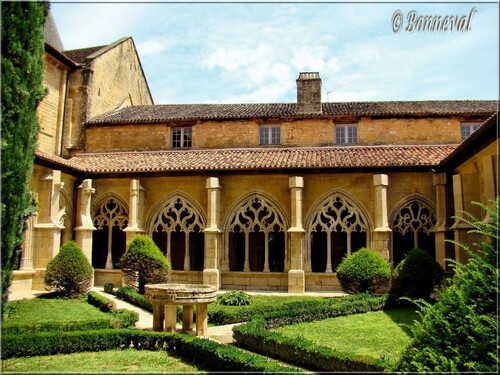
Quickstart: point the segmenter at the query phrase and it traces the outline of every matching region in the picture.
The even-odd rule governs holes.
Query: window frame
[[[359,144],[359,140],[358,123],[349,123],[347,124],[335,124],[335,145],[355,145]]]
[[[282,143],[281,129],[281,125],[271,124],[265,125],[259,125],[259,146],[270,146],[281,145]],[[263,138],[263,130],[265,130],[264,134],[267,134]]]
[[[192,132],[192,127],[189,126],[185,127],[171,127],[171,149],[188,149],[192,147],[192,139],[193,141]],[[176,131],[180,130],[179,139],[175,139],[176,135]],[[188,143],[188,145],[185,144]]]
[[[480,122],[462,122],[461,125],[460,129],[461,133],[461,140],[462,142],[481,127],[482,123]],[[463,130],[468,129],[465,131]]]

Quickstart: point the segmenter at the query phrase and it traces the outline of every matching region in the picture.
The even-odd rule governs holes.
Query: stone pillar
[[[290,268],[288,274],[288,293],[305,293],[305,273],[303,269],[303,244],[305,232],[303,225],[302,204],[303,206],[302,194],[304,186],[304,182],[303,177],[289,177],[289,187],[291,190],[291,226],[288,230],[290,244],[289,248],[290,252]]]
[[[131,180],[130,189],[129,213],[129,217],[128,226],[123,230],[126,234],[126,239],[127,243],[136,235],[145,233],[145,230],[143,226],[144,210],[144,189],[140,183],[140,180],[135,179]]]
[[[432,230],[435,235],[435,251],[436,261],[446,270],[446,264],[445,260],[446,256],[446,242],[445,244],[446,236],[446,196],[446,173],[433,174],[433,181],[436,191],[436,224]]]
[[[86,178],[78,188],[79,189],[78,196],[78,205],[76,219],[76,223],[77,227],[74,229],[76,233],[76,241],[80,246],[84,254],[92,265],[92,241],[93,231],[97,229],[93,225],[91,214],[91,195],[96,191],[92,186],[92,180]]]
[[[389,183],[388,176],[384,174],[373,175],[373,177],[375,208],[374,219],[375,217],[375,228],[373,232],[372,244],[373,250],[380,254],[384,259],[389,260],[390,258],[390,253],[389,249],[392,230],[390,228],[388,224],[388,211],[387,190]]]
[[[453,175],[453,197],[455,213],[454,212],[455,221],[451,228],[454,232],[455,248],[455,260],[465,264],[468,259],[468,255],[457,243],[467,243],[467,232],[473,227],[460,219],[463,217],[462,210],[463,212],[465,207],[464,196],[463,177],[461,174]]]
[[[482,176],[484,189],[483,194],[484,203],[489,206],[493,206],[490,200],[495,200],[497,194],[496,191],[499,191],[495,188],[496,184],[497,172],[495,168],[495,162],[494,158],[498,158],[498,155],[489,155],[482,158],[483,168],[483,174]]]
[[[26,221],[26,225],[25,240],[23,244],[22,252],[22,256],[20,266],[20,271],[30,271],[34,269],[33,250],[33,241],[35,217],[31,215]]]
[[[65,211],[60,209],[60,199],[61,191],[64,185],[61,181],[61,171],[55,170],[42,177],[46,182],[45,187],[40,189],[39,198],[39,210],[36,223],[34,225],[36,232],[36,238],[35,245],[37,248],[35,263],[35,268],[45,268],[50,260],[58,254],[60,246],[61,232],[64,227],[63,223]]]
[[[219,266],[219,254],[221,246],[222,237],[221,222],[221,206],[220,202],[221,186],[218,178],[211,177],[206,180],[206,187],[208,196],[207,203],[207,226],[204,231],[205,235],[205,251],[204,260],[203,283],[204,284],[212,285],[219,289],[221,284]]]

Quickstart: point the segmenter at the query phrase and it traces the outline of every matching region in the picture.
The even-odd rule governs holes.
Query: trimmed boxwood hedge
[[[299,369],[283,365],[260,355],[243,351],[235,347],[216,343],[210,340],[197,338],[189,335],[171,334],[133,329],[125,329],[117,330],[108,329],[76,332],[48,332],[36,334],[2,335],[2,359],[17,357],[64,354],[88,351],[98,351],[133,347],[139,350],[165,350],[170,353],[181,357],[208,371],[275,372],[300,372]]]
[[[90,291],[87,295],[87,301],[94,306],[98,307],[101,311],[106,312],[116,309],[116,305],[115,302],[96,292]]]
[[[338,351],[327,347],[321,346],[303,338],[289,338],[277,332],[270,331],[271,329],[302,322],[310,322],[335,317],[380,310],[384,308],[387,299],[386,295],[376,297],[368,294],[359,294],[348,299],[339,299],[338,303],[312,306],[305,306],[293,308],[293,304],[287,308],[262,316],[257,316],[248,323],[233,327],[234,337],[238,344],[250,350],[312,370],[325,371],[340,371],[344,372],[359,371],[384,371],[384,362],[371,358]]]

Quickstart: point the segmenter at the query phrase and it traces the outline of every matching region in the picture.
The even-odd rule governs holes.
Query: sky
[[[125,36],[131,36],[135,43],[155,104],[206,103],[287,103],[296,101],[296,80],[302,71],[319,72],[322,79],[322,102],[426,100],[468,100],[499,99],[499,2],[441,3],[396,2],[374,3],[277,2],[257,3],[235,2],[227,3],[167,2],[129,3],[125,2],[87,3],[51,1],[51,10],[66,50],[109,44]],[[422,26],[425,18],[441,21],[442,28],[446,19],[461,19],[464,30],[432,31]]]

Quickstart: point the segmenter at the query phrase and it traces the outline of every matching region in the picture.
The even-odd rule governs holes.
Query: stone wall
[[[208,121],[192,126],[192,149],[240,147],[259,147],[259,124],[276,124],[281,126],[282,146],[291,147],[302,146],[300,147],[330,146],[335,145],[335,121],[324,119],[308,119],[304,120],[288,120],[268,122],[251,120],[247,121],[226,121],[222,122]],[[460,121],[455,119],[377,119],[363,118],[358,125],[359,145],[379,145],[452,144],[461,143]],[[118,125],[88,127],[86,131],[86,152],[154,150],[171,149],[171,127],[176,124],[140,124]]]
[[[44,85],[47,89],[47,94],[37,108],[37,113],[40,126],[40,130],[38,140],[37,149],[47,153],[59,155],[60,151],[64,110],[63,106],[66,88],[67,67],[59,62],[46,52],[44,58]]]

